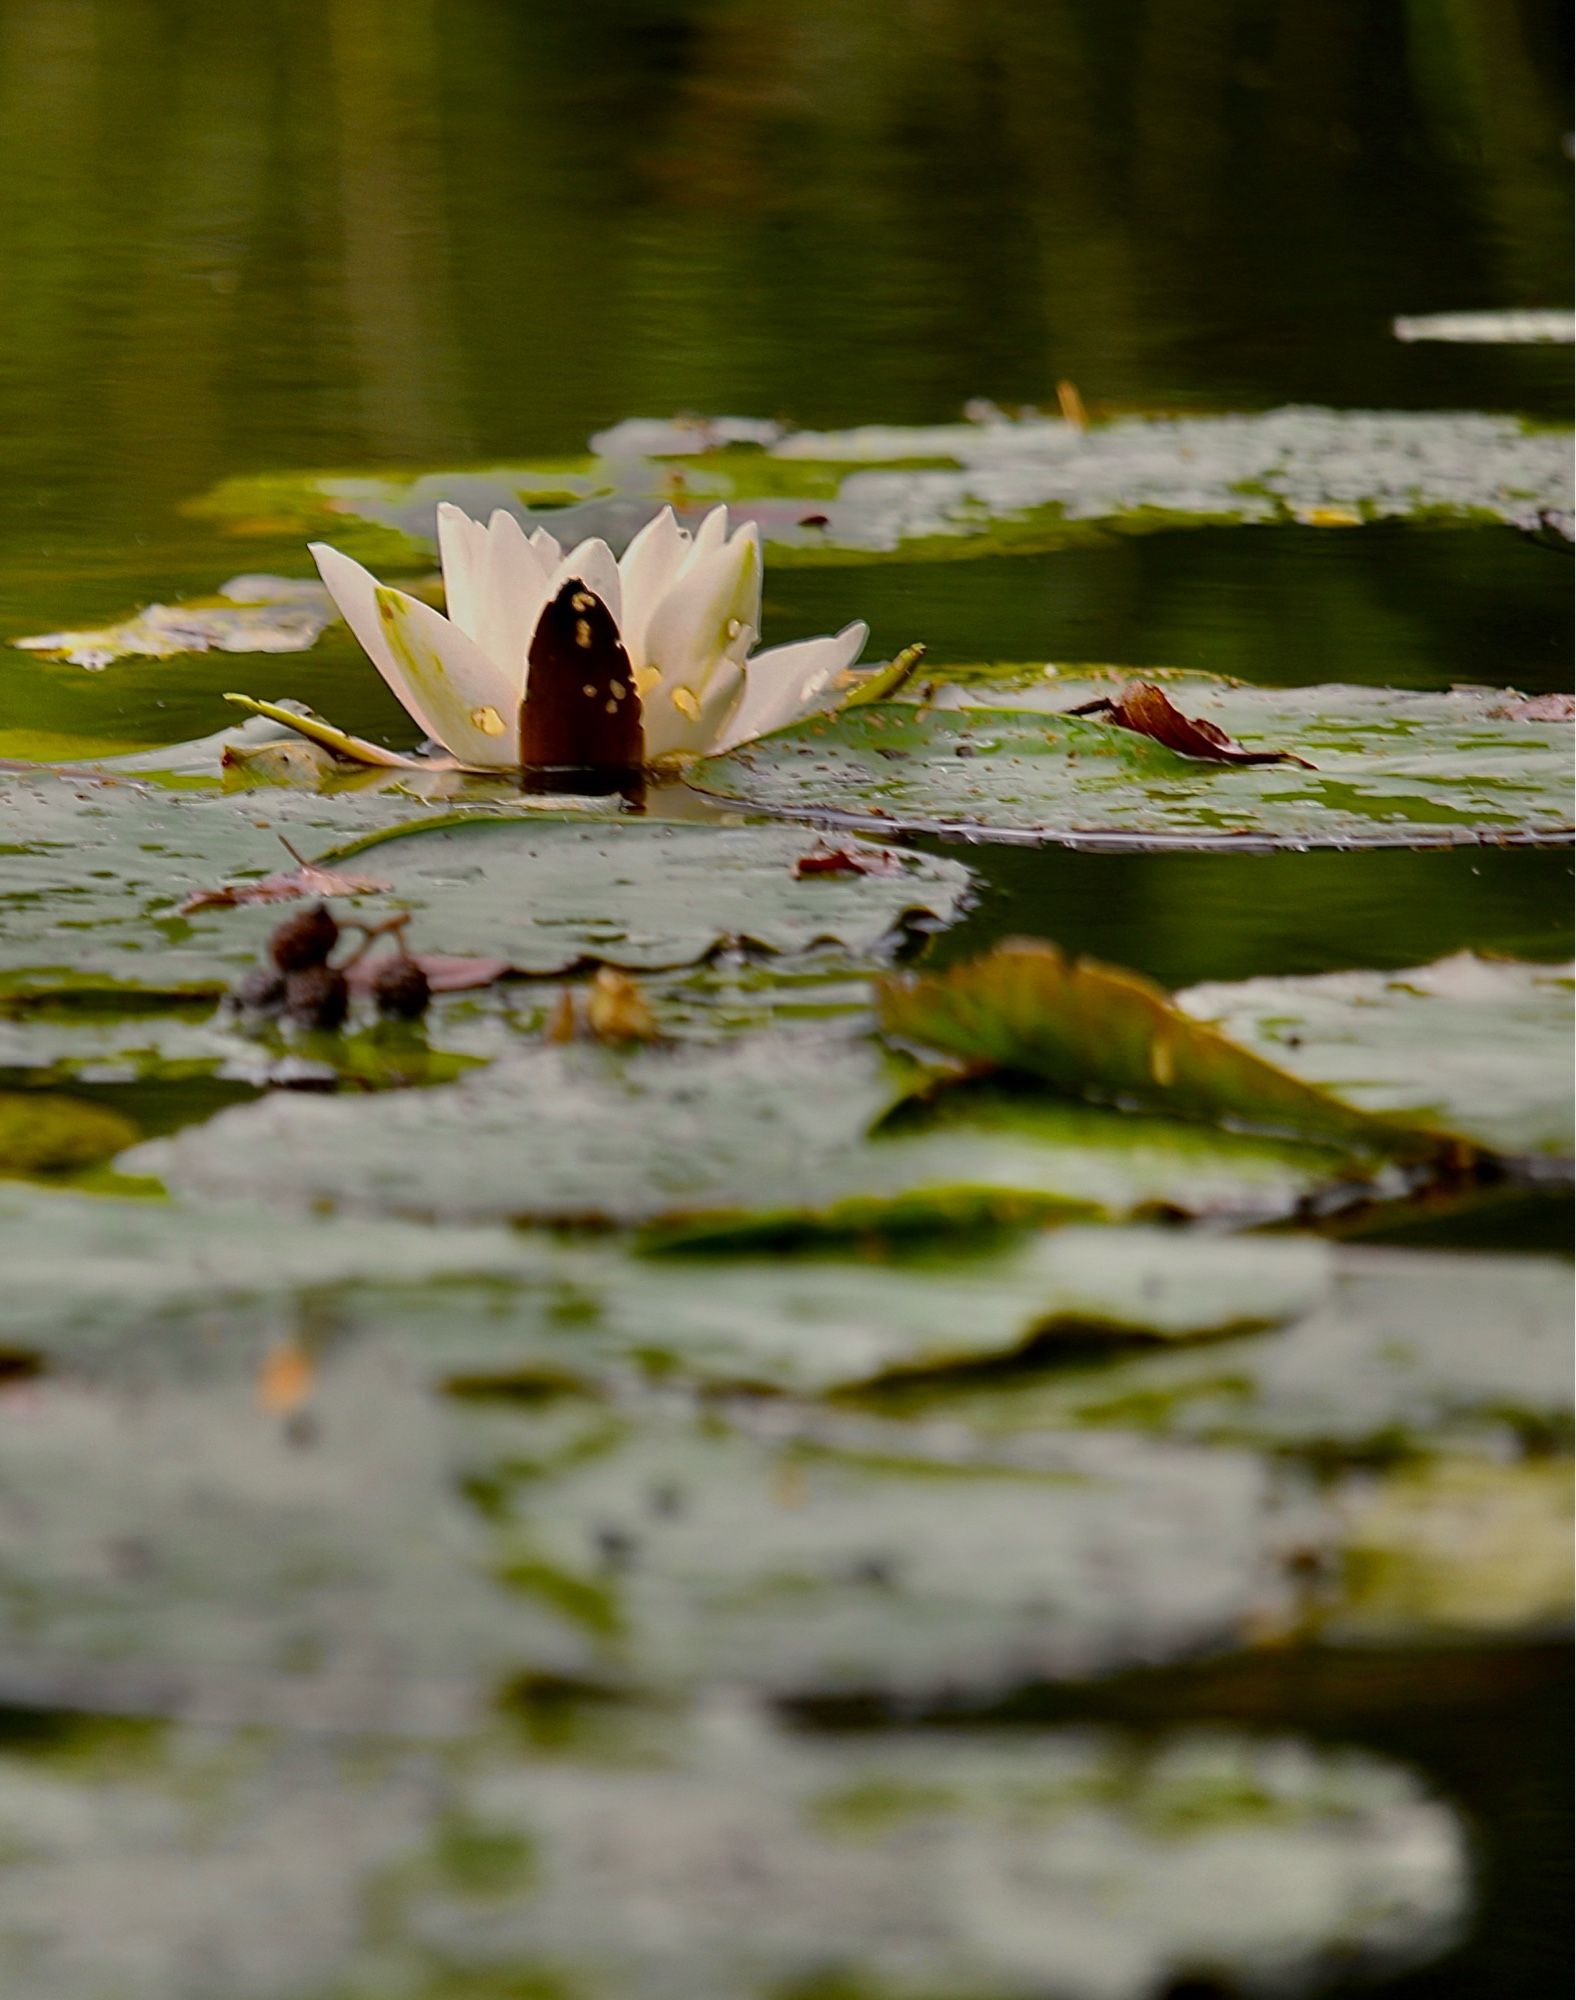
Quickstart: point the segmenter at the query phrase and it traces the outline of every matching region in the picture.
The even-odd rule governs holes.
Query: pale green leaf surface
[[[1082,847],[1221,848],[1426,846],[1568,840],[1571,835],[1571,724],[1517,719],[1514,698],[1481,689],[1420,693],[1361,687],[1249,688],[1204,675],[1155,676],[1184,713],[1205,717],[1252,749],[1291,749],[1315,763],[1238,767],[1192,759],[1094,716],[1066,713],[1087,701],[1114,694],[1132,675],[1118,669],[1004,669],[943,684],[938,702],[873,704],[815,720],[702,763],[692,775],[698,789],[736,805],[838,826],[951,833],[1016,842],[1059,842]]]
[[[1292,1072],[1371,1111],[1426,1121],[1467,1135],[1503,1153],[1571,1159],[1573,1151],[1573,1001],[1576,997],[1576,967],[1488,959],[1462,952],[1429,965],[1391,973],[1352,971],[1198,986],[1176,996],[1178,1006]]]
[[[301,2000],[326,1992],[409,1996],[574,1995],[577,2000],[776,2000],[836,1970],[843,1990],[893,2000],[925,2000],[939,1991],[1038,2000],[1050,1975],[1062,2000],[1144,2000],[1205,1964],[1271,1993],[1303,1991],[1334,1969],[1375,1977],[1424,1962],[1449,1946],[1465,1917],[1471,1876],[1463,1825],[1406,1770],[1368,1753],[1198,1729],[1153,1746],[1095,1731],[838,1739],[791,1737],[725,1701],[577,1761],[490,1739],[483,1766],[430,1750],[370,1758],[361,1747],[183,1728],[128,1745],[90,1735],[0,1759],[0,1977],[54,2000]]]

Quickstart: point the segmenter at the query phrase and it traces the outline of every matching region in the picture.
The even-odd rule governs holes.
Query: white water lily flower
[[[763,578],[759,534],[753,522],[729,534],[726,507],[714,508],[692,536],[666,507],[637,534],[619,561],[602,539],[586,540],[567,554],[546,528],[527,534],[513,515],[499,509],[485,525],[445,502],[436,513],[448,615],[379,582],[362,566],[326,544],[312,544],[312,554],[338,610],[412,719],[461,766],[473,770],[566,767],[636,768],[663,759],[720,752],[797,720],[818,707],[864,646],[869,628],[857,621],[837,634],[756,652]],[[431,768],[434,759],[406,757],[273,705],[231,696],[350,757],[372,764]]]

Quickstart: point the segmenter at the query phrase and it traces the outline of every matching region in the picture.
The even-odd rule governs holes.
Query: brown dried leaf
[[[1311,761],[1289,750],[1248,751],[1208,719],[1186,717],[1154,683],[1134,682],[1123,688],[1117,696],[1081,705],[1068,714],[1104,714],[1113,724],[1154,740],[1182,755],[1205,761],[1244,766],[1290,762],[1315,770]]]
[[[572,988],[563,989],[545,1025],[544,1040],[559,1045],[586,1038],[614,1045],[658,1040],[659,1032],[654,1015],[640,986],[627,975],[609,966],[598,969],[580,1005]]]
[[[603,967],[596,972],[587,995],[585,1012],[588,1030],[596,1039],[606,1042],[650,1041],[657,1038],[656,1022],[646,997],[637,983],[627,975],[610,967]]]
[[[797,860],[794,867],[795,877],[801,879],[821,875],[857,875],[890,874],[901,867],[897,858],[884,850],[855,850],[819,846]]]
[[[269,1415],[288,1416],[301,1407],[311,1394],[315,1378],[315,1365],[309,1353],[294,1339],[286,1337],[275,1342],[268,1350],[260,1367],[257,1380],[257,1400],[260,1408]]]
[[[254,882],[224,884],[216,889],[197,891],[179,906],[179,913],[185,915],[208,909],[275,903],[303,899],[383,893],[391,887],[387,881],[325,869],[305,860],[287,841],[282,841],[297,866]]]
[[[1576,722],[1576,695],[1566,692],[1553,692],[1534,696],[1509,694],[1486,711],[1492,717],[1519,721],[1558,722]]]

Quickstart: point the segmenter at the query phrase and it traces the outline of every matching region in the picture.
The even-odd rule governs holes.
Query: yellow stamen
[[[469,718],[473,726],[488,736],[501,736],[505,731],[505,722],[496,709],[489,706],[481,706],[471,711]]]

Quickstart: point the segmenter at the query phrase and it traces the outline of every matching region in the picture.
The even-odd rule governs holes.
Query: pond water
[[[731,412],[812,430],[952,424],[972,400],[1055,411],[1065,381],[1100,425],[1131,417],[1268,412],[1285,406],[1498,415],[1561,427],[1571,416],[1570,347],[1398,341],[1396,315],[1563,307],[1571,296],[1570,10],[1552,0],[8,0],[0,9],[0,639],[97,630],[147,604],[205,597],[236,573],[309,578],[302,480],[470,467],[584,466],[589,439],[630,418]],[[726,1441],[634,1436],[653,1352],[684,1383],[684,1306],[658,1291],[657,1333],[609,1336],[586,1373],[549,1340],[510,1394],[454,1401],[472,1425],[450,1450],[413,1388],[509,1374],[490,1287],[548,1285],[562,1322],[578,1297],[632,1287],[558,1264],[522,1278],[491,1242],[428,1266],[393,1245],[356,1240],[207,1308],[146,1276],[227,1258],[127,1235],[115,1300],[86,1288],[0,1326],[0,1390],[45,1410],[1,1507],[29,1507],[39,1547],[0,1554],[0,1965],[43,2000],[88,2000],[104,1983],[63,1881],[104,1883],[124,1922],[139,1879],[126,1856],[172,1798],[205,1786],[242,1859],[208,1894],[262,1899],[291,1850],[337,1852],[332,1788],[300,1782],[300,1741],[383,1764],[346,1812],[344,1905],[281,1873],[285,1920],[299,1909],[311,1943],[265,1972],[244,1929],[209,1940],[203,1996],[426,2000],[634,1991],[586,1953],[587,1915],[561,1881],[535,1934],[508,1930],[528,1838],[576,1856],[627,1930],[678,1953],[671,1987],[745,1977],[692,1926],[677,1946],[652,1914],[752,1844],[739,1796],[804,1799],[839,1759],[880,1798],[1002,1784],[992,1738],[954,1771],[953,1732],[869,1725],[947,1712],[1006,1721],[1050,1777],[1143,1818],[1159,1782],[1143,1760],[1193,1730],[1294,1738],[1337,1760],[1348,1749],[1446,1800],[1476,1885],[1448,1909],[1446,1864],[1375,1779],[1318,1768],[1328,1810],[1391,1858],[1416,1861],[1382,1947],[1331,1887],[1284,1906],[1283,1935],[1305,1922],[1320,1948],[1297,1965],[1203,1934],[1184,1950],[1157,1917],[1153,1964],[1086,1938],[1068,1992],[1181,1995],[1345,1988],[1464,1999],[1566,1990],[1568,1668],[1540,1601],[1520,1612],[1355,1611],[1259,1647],[1247,1601],[1178,1640],[1174,1606],[1142,1632],[1159,1538],[1125,1575],[1153,1513],[1198,1508],[1199,1534],[1241,1525],[1157,1457],[1145,1509],[1070,1529],[1070,1604],[1105,1562],[1131,1587],[1133,1627],[1096,1646],[1096,1668],[968,1700],[971,1646],[1029,1645],[998,1599],[972,1596],[944,1509],[907,1494],[937,1585],[911,1622],[826,1610],[863,1547],[811,1548],[807,1638],[791,1615],[759,1611],[787,1586],[699,1528],[661,1602],[567,1604],[576,1632],[602,1617],[660,1660],[613,1722],[575,1649],[526,1643],[446,1574],[478,1520],[485,1566],[546,1599],[581,1588],[521,1493],[551,1463],[547,1510],[602,1534],[609,1574],[620,1571],[617,1495],[662,1493],[677,1466],[733,1495],[746,1550],[751,1464],[777,1447],[752,1411]],[[927,645],[927,671],[984,662],[1096,662],[1309,686],[1559,693],[1571,686],[1570,546],[1477,513],[1358,524],[1294,509],[1273,525],[1119,518],[979,553],[941,547],[871,561],[790,523],[764,584],[771,645],[868,621],[868,659]],[[1525,962],[1572,957],[1568,846],[1084,852],[915,838],[927,970],[962,964],[1014,934],[1132,968],[1171,988],[1366,969],[1387,973],[1471,951]],[[207,1172],[197,1144],[215,1115],[247,1113],[275,1071],[214,1054],[211,980],[234,976],[165,900],[149,951],[186,952],[210,995],[144,1014],[66,993],[138,893],[69,821],[4,823],[13,941],[0,947],[0,1095],[64,1092],[153,1140],[150,1171],[189,1191]],[[119,658],[99,670],[0,644],[0,758],[71,762],[201,738],[235,721],[222,694],[304,698],[348,729],[408,745],[411,729],[339,626],[306,651]],[[1342,1443],[1309,1421],[1209,1448],[1281,1507],[1359,1506],[1357,1481],[1460,1457],[1539,1468],[1564,1446],[1558,1407],[1429,1381]],[[1568,1171],[1343,1212],[1330,1234],[1366,1245],[1524,1259],[1569,1251]],[[912,1962],[869,1950],[805,1834],[716,1921],[772,1929],[787,1899],[845,1943],[817,1970],[785,1946],[749,1962],[771,2000],[892,2000],[925,1991]],[[701,947],[634,961],[686,1032],[838,1017],[851,983],[884,960],[837,918],[785,1001],[747,966],[688,973]],[[930,1944],[948,1992],[1036,1995],[1046,1960],[1017,1861],[946,1819],[988,1946],[956,1929]],[[279,1178],[310,1169],[342,1191],[373,1155],[325,1103],[287,1092],[231,1189],[262,1236],[290,1233]],[[436,1082],[537,1040],[557,984],[455,997],[429,1038],[446,1063],[363,1049],[351,1085]],[[442,1646],[410,1639],[454,1619],[465,1721],[445,1715],[444,1749],[398,1747],[421,1702],[354,1731],[356,1674],[410,1691],[455,1678]],[[157,1899],[126,1993],[198,1995],[201,1887]],[[395,824],[387,798],[257,793],[256,825],[304,828],[314,854]],[[228,1597],[225,1539],[188,1524],[221,1491],[245,1579],[268,1525],[316,1505],[352,1522]],[[550,902],[553,854],[526,853],[508,879],[540,933],[576,937],[558,963],[596,956],[598,914]],[[63,1266],[77,1226],[30,1208],[42,1182],[0,1181],[0,1233],[21,1263],[49,1247]],[[1287,1843],[1279,1877],[1319,1874],[1296,1842],[1308,1777],[1231,1766]],[[795,1317],[767,1272],[695,1280],[703,1318]],[[1190,1174],[1263,1204],[1272,1167],[1220,1155],[1167,1166],[1166,1213],[1189,1210]],[[1170,1910],[1187,1892],[1117,1831],[1111,1895]],[[261,1690],[318,1650],[339,1675],[307,1731]],[[762,1749],[709,1712],[753,1685],[804,1725]],[[699,1729],[697,1826],[641,1775]],[[70,1499],[107,1409],[143,1429],[88,1501]],[[925,1899],[900,1893],[901,1848],[866,1881],[885,1950]],[[643,1837],[683,1821],[667,1882],[616,1850],[621,1795]],[[285,1347],[321,1382],[252,1408],[258,1358]],[[706,923],[671,876],[636,879],[654,929]],[[1021,1864],[1083,1909],[1094,1848]],[[61,1830],[84,1797],[126,1818],[125,1841]],[[137,856],[176,853],[175,819],[111,836]],[[350,1580],[339,1600],[298,1616],[289,1578]],[[1417,1530],[1464,1543],[1478,1532],[1470,1495]],[[779,492],[747,452],[718,457],[747,498]],[[211,1423],[215,1463],[146,1470]],[[214,881],[282,865],[269,852],[215,851]],[[903,1501],[870,1496],[846,1446],[848,1518]],[[1013,1510],[982,1511],[984,1546],[1027,1534]],[[905,1688],[892,1651],[935,1667],[929,1700]],[[1569,1090],[1569,1062],[1538,1044],[1546,1097]],[[115,1555],[103,1527],[121,1508],[148,1516]],[[62,973],[48,994],[7,983],[41,962]],[[520,1800],[550,1765],[544,1833]],[[557,1115],[525,1091],[513,1106],[528,1145],[534,1117]],[[262,501],[225,501],[226,482],[266,478]],[[38,1852],[7,1892],[13,1836]],[[58,909],[41,961],[29,910]],[[411,1829],[408,1850],[379,1840],[378,1814]],[[1202,1449],[1159,1423],[1158,1454]]]

